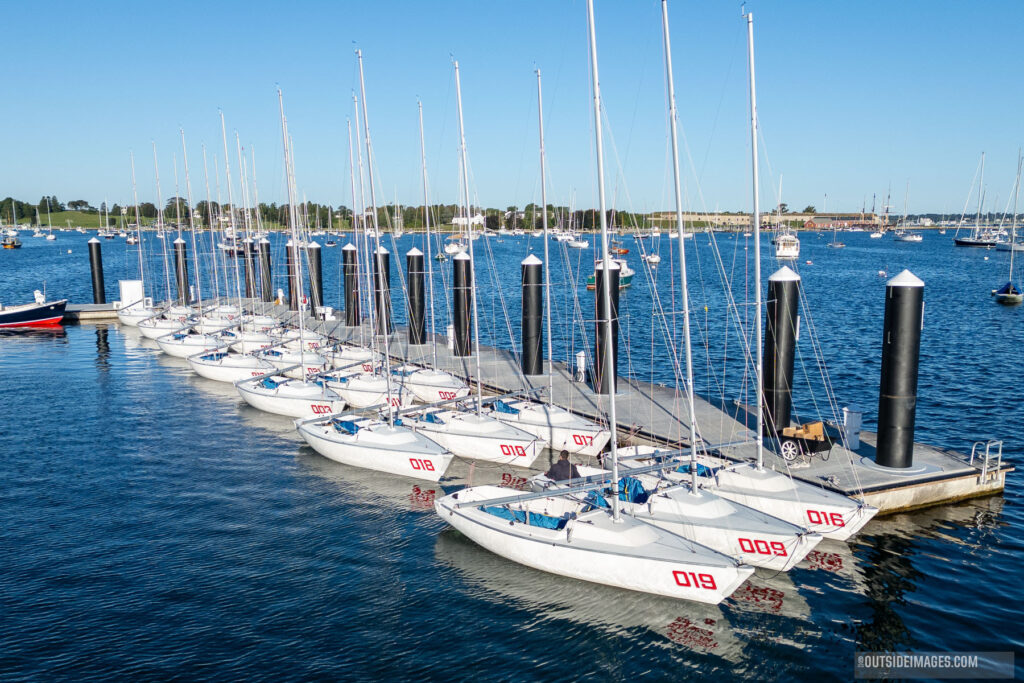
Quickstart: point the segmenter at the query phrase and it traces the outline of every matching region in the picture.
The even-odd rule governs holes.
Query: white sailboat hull
[[[175,335],[157,338],[156,341],[162,352],[172,357],[185,358],[206,351],[213,350],[222,346],[221,340],[215,336],[200,334],[189,334],[177,339]]]
[[[357,408],[364,408],[387,404],[397,408],[402,408],[411,406],[413,402],[413,393],[401,387],[397,380],[391,382],[391,396],[388,395],[388,382],[384,376],[370,373],[360,373],[347,376],[336,377],[328,376],[323,377],[329,387],[347,400],[350,405]]]
[[[471,412],[445,411],[431,411],[442,423],[429,422],[421,417],[403,416],[403,422],[413,422],[417,430],[459,456],[476,460],[527,467],[531,466],[541,451],[543,445],[534,435],[485,415],[478,416]]]
[[[416,399],[425,403],[430,403],[464,397],[468,395],[470,390],[466,383],[447,372],[427,368],[417,370],[405,376],[401,381],[403,386],[414,394]]]
[[[601,453],[610,439],[610,431],[597,423],[576,415],[558,406],[520,401],[512,401],[506,403],[518,413],[505,413],[493,409],[489,414],[495,418],[528,432],[543,440],[552,451],[566,450],[575,455],[593,457]]]
[[[435,500],[435,511],[448,523],[478,544],[496,554],[523,565],[562,576],[632,590],[717,605],[738,588],[753,571],[752,567],[737,565],[722,555],[640,521],[625,516],[616,524],[604,510],[584,512],[560,529],[549,529],[509,520],[487,513],[475,506],[456,508],[455,503],[514,495],[517,491],[493,486],[483,486],[463,490]],[[553,497],[530,502],[530,510],[557,508],[562,501]]]
[[[276,389],[269,389],[260,382],[240,381],[235,385],[241,397],[250,405],[265,412],[296,418],[303,418],[338,413],[344,410],[346,406],[345,401],[329,390],[314,384],[305,384],[297,380],[293,383],[283,383]],[[282,376],[274,376],[274,381],[280,380]]]
[[[438,444],[406,427],[399,426],[391,427],[385,421],[353,420],[361,428],[354,434],[342,433],[335,429],[331,421],[319,421],[297,424],[297,431],[312,448],[325,457],[347,465],[436,482],[443,474],[454,456]]]
[[[232,383],[251,378],[266,375],[275,371],[273,364],[258,358],[231,353],[227,354],[216,353],[210,354],[201,354],[189,357],[188,361],[192,370],[199,376],[215,381]]]

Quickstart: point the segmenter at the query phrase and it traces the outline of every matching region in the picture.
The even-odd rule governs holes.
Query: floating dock
[[[972,455],[914,442],[912,468],[900,469],[877,466],[874,459],[877,434],[861,430],[858,448],[851,450],[840,444],[839,426],[827,424],[827,429],[836,442],[828,452],[801,457],[801,462],[791,465],[771,449],[771,440],[765,439],[764,464],[778,471],[789,471],[794,477],[852,497],[862,498],[885,514],[993,494],[1004,490],[1006,475],[1015,468],[1002,461],[1000,442],[978,442]],[[617,427],[621,439],[629,443],[681,448],[689,446],[685,396],[669,387],[619,378],[616,396]],[[548,362],[544,363],[545,375],[523,376],[513,352],[481,345],[480,378],[476,376],[475,356],[454,356],[445,338],[437,336],[437,367],[473,384],[480,380],[484,389],[498,394],[548,388]],[[699,437],[707,444],[747,443],[714,449],[726,460],[749,461],[756,458],[755,431],[756,416],[748,406],[716,402],[697,396],[695,408]],[[551,382],[553,403],[582,416],[606,422],[608,397],[594,392],[588,383],[575,381],[566,365],[555,362]],[[393,362],[433,366],[433,350],[430,344],[409,346],[405,330],[396,327],[389,340],[389,353]],[[349,327],[339,322],[306,319],[307,328],[343,342],[358,343],[372,338],[369,326]],[[278,306],[277,315],[285,321],[297,323],[296,313]]]

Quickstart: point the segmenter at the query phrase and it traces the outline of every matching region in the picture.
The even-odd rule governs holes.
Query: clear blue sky
[[[451,54],[460,60],[474,195],[485,206],[523,205],[539,199],[534,67],[543,71],[550,202],[593,206],[595,194],[584,2],[580,0],[393,2],[12,3],[5,7],[0,195],[35,201],[42,195],[123,203],[130,200],[129,149],[136,155],[140,200],[155,200],[151,140],[158,144],[163,197],[173,195],[172,154],[180,156],[179,125],[187,134],[195,195],[202,194],[200,143],[223,158],[217,109],[224,110],[229,133],[256,149],[260,199],[280,202],[285,196],[275,85],[282,87],[295,150],[299,188],[311,201],[350,205],[346,123],[357,78],[353,48],[364,51],[371,126],[383,199],[421,203],[416,99],[423,99],[433,202],[457,200],[457,144]],[[894,206],[901,211],[908,180],[910,211],[961,212],[982,149],[987,152],[988,206],[1002,208],[1012,186],[1017,148],[1024,140],[1024,93],[1020,85],[1019,27],[1024,26],[1024,4],[1017,2],[754,2],[758,92],[763,138],[762,206],[773,205],[778,174],[784,175],[783,198],[795,210],[807,205],[854,211],[892,185]],[[692,209],[750,209],[744,24],[738,3],[669,1],[680,121],[689,147],[685,184]],[[607,113],[608,189],[617,208],[636,211],[671,207],[659,2],[596,0],[600,77]]]

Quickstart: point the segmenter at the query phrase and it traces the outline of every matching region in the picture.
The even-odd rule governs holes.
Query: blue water
[[[675,679],[694,674],[756,679],[850,679],[856,650],[1024,650],[1024,633],[1018,626],[1024,537],[1018,476],[1011,474],[1005,495],[874,520],[851,544],[824,542],[803,565],[783,576],[760,572],[722,606],[709,607],[588,585],[526,569],[485,552],[445,526],[430,509],[438,487],[337,465],[316,455],[297,438],[289,422],[248,408],[226,387],[196,377],[129,329],[86,325],[55,333],[1,335],[3,485],[0,489],[0,611],[0,675],[4,680],[388,678],[401,679]],[[844,251],[825,249],[828,238],[806,235],[799,265],[808,302],[802,320],[797,404],[801,412],[829,411],[807,324],[812,317],[838,405],[860,404],[870,425],[876,404],[884,281],[877,271],[909,268],[926,282],[917,438],[962,450],[981,438],[1006,438],[1005,459],[1018,464],[1022,459],[1019,352],[1024,342],[1024,308],[997,307],[987,292],[1006,281],[1007,253],[953,248],[948,237],[928,233],[919,246],[848,234]],[[688,243],[699,389],[731,398],[742,397],[745,372],[709,240],[702,235]],[[24,237],[24,249],[0,253],[0,302],[26,302],[45,279],[48,295],[91,302],[85,236],[62,232],[55,243]],[[622,298],[624,349],[620,371],[670,384],[675,376],[661,329],[678,330],[678,317],[661,322],[633,240],[625,238],[637,278]],[[518,264],[541,240],[493,238],[477,241],[483,343],[511,346],[498,292],[504,296],[513,331],[519,330]],[[582,287],[592,252],[552,250],[557,357],[585,348],[593,323],[572,322],[573,291],[585,319],[593,317],[593,296]],[[734,316],[750,315],[742,278],[751,271],[752,239],[719,237],[719,253],[740,303]],[[118,240],[103,242],[109,299],[116,298],[116,279],[136,273],[137,256]],[[662,308],[672,314],[675,242],[664,239],[656,278]],[[326,302],[337,306],[340,248],[324,249]],[[510,483],[523,472],[498,468],[478,475]],[[147,268],[162,278],[159,249],[148,247]],[[396,245],[401,253],[421,241],[408,235]],[[450,261],[435,275],[440,295]]]

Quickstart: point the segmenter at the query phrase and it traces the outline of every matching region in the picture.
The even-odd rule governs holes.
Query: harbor
[[[654,1],[628,8],[585,0],[573,8],[550,6],[519,49],[507,50],[524,8],[486,10],[505,29],[481,50],[473,32],[439,65],[431,42],[411,61],[403,41],[352,43],[348,94],[338,91],[336,45],[249,55],[226,82],[226,56],[202,59],[218,78],[215,117],[204,78],[190,78],[190,97],[150,99],[151,86],[133,77],[131,114],[109,110],[41,179],[24,146],[47,130],[56,144],[67,128],[44,111],[11,142],[19,170],[0,177],[13,191],[0,205],[0,367],[4,380],[4,572],[0,579],[8,627],[0,637],[0,677],[15,680],[369,680],[677,680],[695,676],[737,680],[1011,678],[1022,673],[1024,642],[1014,630],[1022,536],[1019,354],[1024,342],[1020,195],[1024,158],[995,112],[974,112],[982,131],[950,136],[941,155],[906,134],[928,126],[893,108],[885,129],[908,147],[899,154],[870,119],[793,106],[792,91],[806,89],[783,59],[815,48],[785,41],[805,15],[785,6],[734,15]],[[96,145],[128,148],[115,183],[106,153],[85,173],[75,155]],[[451,21],[449,7],[395,13],[396,21]],[[842,66],[836,85],[873,70],[864,60]],[[847,156],[844,163],[807,163],[804,150]],[[893,87],[890,64],[918,58],[890,53],[879,86]],[[157,71],[165,56],[149,51],[132,65]],[[196,36],[226,22],[214,6]],[[930,22],[974,19],[947,7]],[[500,107],[484,95],[498,84],[510,92]],[[718,107],[694,105],[711,83]],[[317,20],[342,19],[339,7],[322,6]],[[706,63],[695,73],[690,58],[701,44]],[[925,77],[903,91],[926,97]],[[856,141],[883,140],[870,156]],[[544,60],[518,74],[525,55]],[[270,68],[283,78],[262,92]],[[942,205],[963,191],[963,208]],[[274,30],[290,34],[286,11]]]

